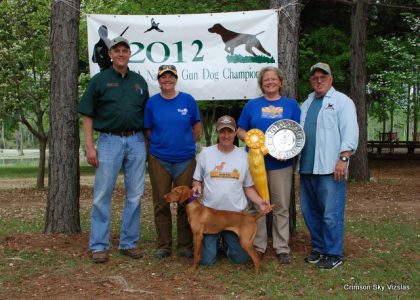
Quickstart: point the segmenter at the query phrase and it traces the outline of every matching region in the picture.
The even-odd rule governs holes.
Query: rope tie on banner
[[[82,13],[80,9],[73,5],[73,3],[72,3],[68,0],[54,0],[55,4],[59,4],[57,3],[61,2],[66,5],[75,10]]]
[[[292,28],[293,27],[294,29],[295,25],[292,21],[289,12],[286,11],[286,8],[290,6],[295,6],[300,5],[298,0],[292,2],[280,7],[281,8],[275,9],[276,12],[281,13],[287,18]]]

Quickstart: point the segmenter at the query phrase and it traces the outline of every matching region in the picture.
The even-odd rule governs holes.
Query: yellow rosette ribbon
[[[248,130],[244,139],[246,144],[249,148],[248,156],[250,172],[252,179],[253,179],[256,190],[263,200],[270,202],[269,197],[268,185],[264,159],[264,155],[268,154],[268,150],[265,144],[265,135],[261,130],[257,129]]]

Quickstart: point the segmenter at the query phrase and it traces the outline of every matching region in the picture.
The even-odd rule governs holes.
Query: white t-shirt
[[[203,197],[202,202],[205,206],[220,210],[238,211],[242,211],[247,207],[248,201],[244,192],[243,187],[249,187],[254,185],[253,181],[249,172],[248,155],[244,150],[235,146],[235,149],[229,153],[224,153],[218,150],[217,145],[213,145],[202,150],[199,156],[196,168],[193,177],[195,180],[200,181],[204,184]]]

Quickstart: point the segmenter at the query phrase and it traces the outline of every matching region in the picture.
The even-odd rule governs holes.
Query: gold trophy
[[[270,202],[269,197],[268,184],[267,180],[267,176],[265,168],[264,155],[268,154],[268,150],[265,144],[265,135],[261,130],[257,129],[252,129],[247,132],[244,140],[249,149],[248,156],[250,172],[252,178],[254,182],[255,187],[258,193],[263,200]]]

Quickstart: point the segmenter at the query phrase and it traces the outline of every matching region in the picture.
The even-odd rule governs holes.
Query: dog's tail
[[[266,31],[262,31],[256,34],[254,35],[256,36],[265,32]]]
[[[267,214],[269,211],[267,212],[260,212],[262,211],[258,212],[257,214],[253,215],[254,219],[257,220],[261,217]],[[270,212],[271,210],[274,206],[275,205],[270,205]]]

